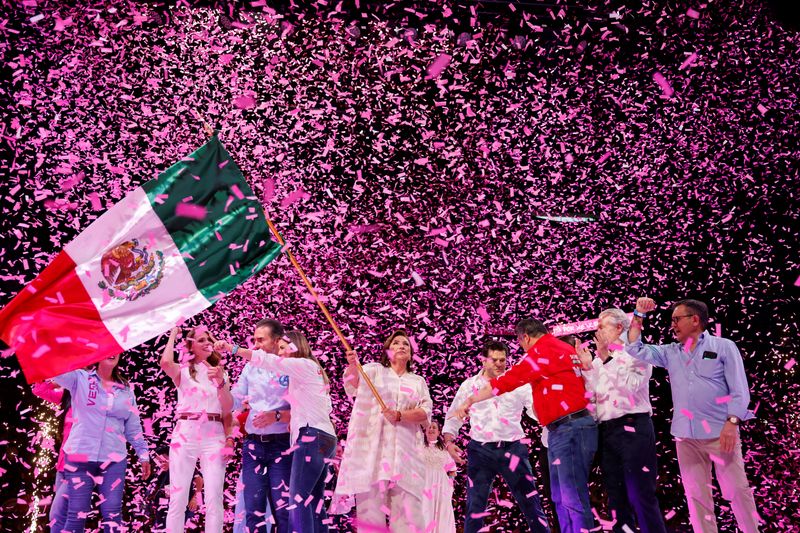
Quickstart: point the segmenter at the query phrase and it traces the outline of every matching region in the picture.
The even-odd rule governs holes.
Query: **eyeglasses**
[[[693,314],[688,314],[690,315],[683,315],[675,316],[671,317],[671,320],[672,324],[677,324],[680,320],[680,319],[689,317],[693,316],[697,316]]]

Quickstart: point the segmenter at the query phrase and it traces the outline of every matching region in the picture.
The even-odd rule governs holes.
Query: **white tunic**
[[[377,401],[362,377],[356,390],[349,382],[345,381],[345,390],[349,396],[356,396],[348,428],[348,432],[331,510],[335,513],[347,513],[353,505],[353,495],[376,490],[376,484],[381,481],[393,481],[403,490],[416,497],[421,499],[425,480],[425,468],[421,455],[423,444],[422,423],[411,423],[403,421],[395,425],[386,420]],[[370,363],[363,366],[364,371],[372,382],[389,409],[407,410],[422,408],[430,422],[432,403],[426,381],[421,376],[408,372],[399,377],[393,369],[384,367],[378,363]]]
[[[428,446],[423,451],[423,459],[426,469],[426,477],[422,503],[422,511],[424,519],[425,531],[432,533],[455,533],[456,529],[453,505],[453,481],[447,474],[456,470],[456,465],[449,453],[434,446]]]

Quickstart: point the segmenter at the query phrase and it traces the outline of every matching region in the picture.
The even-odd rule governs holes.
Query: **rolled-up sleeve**
[[[625,349],[626,353],[637,360],[642,361],[651,365],[666,368],[668,364],[668,360],[665,347],[660,345],[647,345],[642,342],[640,336],[639,340],[632,343],[626,344]]]
[[[247,398],[249,393],[248,388],[248,384],[249,366],[246,365],[242,371],[236,383],[231,391],[234,402],[233,409],[237,411],[242,411],[244,408],[244,403]]]
[[[464,422],[453,415],[455,410],[465,401],[470,389],[470,381],[465,381],[459,388],[446,414],[444,424],[441,432],[457,436]]]
[[[421,382],[419,387],[421,390],[419,391],[420,399],[418,406],[420,408],[425,412],[427,421],[426,425],[431,423],[432,409],[433,405],[428,386],[424,379],[420,377]]]
[[[732,415],[744,420],[754,417],[748,409],[750,401],[749,387],[743,362],[740,352],[734,342],[730,341],[724,344],[725,348],[722,352],[721,356],[724,367],[724,373],[728,388],[730,397],[728,404],[728,415]]]

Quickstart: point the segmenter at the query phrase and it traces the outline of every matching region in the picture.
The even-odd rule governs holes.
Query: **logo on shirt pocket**
[[[288,387],[289,383],[289,376],[285,375],[281,375],[278,380],[280,385],[285,388],[286,387]]]

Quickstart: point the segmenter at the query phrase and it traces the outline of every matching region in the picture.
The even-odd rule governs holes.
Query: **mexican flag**
[[[93,363],[143,343],[206,308],[265,267],[282,249],[272,240],[262,207],[229,154],[215,135],[206,144],[162,173],[158,178],[135,189],[86,228],[63,251],[0,312],[0,337],[15,351],[29,384]]]

